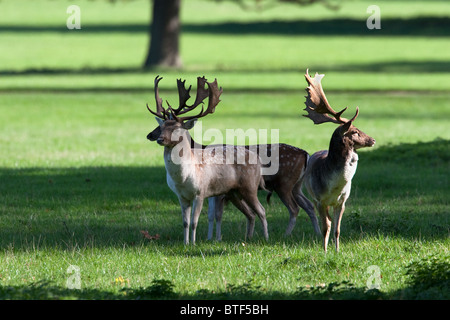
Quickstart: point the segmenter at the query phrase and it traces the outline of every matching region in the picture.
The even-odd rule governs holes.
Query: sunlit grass
[[[448,70],[448,37],[398,35],[394,36],[278,34],[227,34],[223,29],[226,22],[314,20],[343,18],[360,19],[364,28],[367,2],[348,2],[337,13],[318,6],[291,9],[275,8],[260,12],[242,10],[232,3],[185,1],[181,12],[187,27],[181,38],[183,69],[140,70],[148,39],[144,29],[150,14],[148,1],[117,2],[81,1],[83,30],[71,32],[65,29],[67,3],[50,1],[28,2],[18,11],[16,1],[1,1],[0,46],[2,61],[0,78],[0,298],[36,299],[81,298],[93,299],[156,298],[222,299],[397,298],[448,298],[446,286],[435,286],[418,294],[407,273],[412,262],[435,261],[439,270],[447,270],[449,241],[448,181],[450,132],[447,125],[450,115]],[[375,148],[359,151],[360,159],[342,224],[341,251],[324,253],[305,213],[301,211],[292,237],[284,237],[289,214],[275,195],[267,206],[264,191],[258,195],[266,208],[270,240],[263,241],[260,222],[256,222],[255,239],[244,241],[246,222],[242,214],[228,204],[223,217],[223,242],[206,242],[207,222],[205,214],[200,217],[197,246],[182,245],[182,222],[178,201],[166,182],[162,148],[145,137],[157,124],[144,105],[154,106],[153,80],[157,73],[164,77],[160,93],[163,99],[176,104],[176,78],[182,78],[192,85],[201,74],[211,80],[217,78],[224,91],[215,113],[202,122],[203,129],[217,128],[224,134],[228,128],[278,129],[280,141],[300,147],[311,153],[327,148],[334,125],[315,126],[304,116],[304,69],[326,74],[323,83],[329,102],[338,109],[347,106],[350,115],[358,105],[361,113],[354,124],[377,140]],[[423,13],[438,18],[448,5],[444,2],[382,2],[383,17],[411,18]],[[377,265],[382,275],[380,291],[373,296],[367,293],[368,266]],[[82,290],[67,290],[68,266],[79,266]],[[215,34],[198,29],[200,23],[217,24]],[[142,229],[160,237],[151,241],[142,237]],[[123,26],[107,32],[105,26]]]

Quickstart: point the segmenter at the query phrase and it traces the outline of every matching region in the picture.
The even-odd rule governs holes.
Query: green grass
[[[381,1],[383,33],[364,31],[368,1],[345,2],[337,13],[316,5],[304,8],[284,6],[258,12],[241,10],[235,4],[197,1],[183,1],[182,69],[140,70],[147,43],[148,1],[117,2],[81,1],[82,31],[65,30],[66,4],[37,0],[24,5],[1,0],[0,47],[1,56],[0,85],[0,299],[418,299],[448,299],[449,246],[449,169],[450,157],[448,121],[450,117],[449,50],[448,4],[443,1],[421,2]],[[162,148],[146,140],[146,136],[157,124],[144,105],[154,105],[153,82],[155,75],[162,74],[161,97],[176,102],[175,80],[180,77],[193,84],[197,75],[216,78],[225,91],[216,112],[202,121],[203,129],[217,128],[224,133],[227,128],[279,129],[280,140],[312,152],[327,148],[334,125],[315,126],[304,116],[304,70],[309,67],[312,72],[326,73],[323,85],[333,107],[349,106],[349,113],[360,107],[357,126],[378,141],[374,148],[362,151],[342,225],[341,252],[324,253],[305,212],[301,212],[291,238],[283,237],[289,214],[276,196],[266,208],[271,240],[264,242],[258,222],[254,241],[244,242],[246,223],[242,214],[228,204],[223,217],[223,242],[206,242],[207,224],[206,213],[200,217],[197,246],[182,245],[182,221],[177,199],[166,184]],[[80,268],[82,290],[67,290],[68,268],[72,264]],[[381,273],[380,290],[367,290],[368,266],[377,265]],[[142,237],[141,229],[161,237],[150,241]],[[418,24],[420,16],[427,22],[441,18],[441,24]],[[394,27],[401,21],[413,29]],[[265,193],[260,193],[264,205]]]

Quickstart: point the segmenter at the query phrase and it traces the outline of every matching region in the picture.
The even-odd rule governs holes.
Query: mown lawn
[[[448,4],[441,1],[416,1],[405,7],[405,1],[378,1],[386,23],[381,31],[364,29],[369,1],[345,2],[337,13],[316,5],[309,7],[284,6],[260,12],[246,11],[233,4],[202,1],[183,1],[182,69],[140,70],[147,42],[148,1],[116,2],[81,0],[82,30],[70,31],[65,28],[67,2],[35,1],[22,6],[16,1],[0,1],[0,45],[0,299],[375,299],[449,299],[449,175],[450,61]],[[175,80],[181,77],[194,85],[197,75],[217,80],[225,91],[215,113],[202,121],[203,129],[278,129],[280,140],[312,152],[327,148],[334,127],[330,124],[315,126],[303,116],[305,83],[304,70],[326,74],[323,83],[328,99],[336,108],[349,106],[349,114],[360,108],[356,126],[377,140],[375,148],[359,151],[360,159],[341,229],[341,251],[324,253],[306,214],[301,212],[292,236],[284,237],[289,214],[275,195],[267,206],[262,190],[259,197],[266,208],[270,239],[264,242],[257,222],[255,240],[244,241],[246,223],[243,215],[230,205],[225,208],[222,242],[206,242],[207,214],[201,215],[196,246],[182,245],[182,224],[178,201],[166,184],[162,148],[145,138],[158,125],[144,105],[154,106],[153,81],[156,74],[162,75],[161,97],[176,102]],[[78,266],[81,290],[67,288],[69,266]],[[142,229],[160,237],[152,241],[142,237]],[[367,290],[371,284],[378,284],[378,290]]]

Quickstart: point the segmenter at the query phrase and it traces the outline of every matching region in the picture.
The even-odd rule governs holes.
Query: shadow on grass
[[[446,73],[450,72],[450,64],[445,60],[423,61],[389,61],[360,64],[343,64],[327,66],[327,72],[333,71],[359,73],[366,73],[368,72],[379,73]],[[8,69],[0,69],[0,75],[7,76],[28,76],[47,75],[51,76],[66,75],[109,75],[132,74],[141,74],[154,73],[155,69],[147,69],[140,67],[90,67],[77,69],[69,68],[30,68],[22,70]],[[248,72],[255,73],[282,72],[296,72],[301,73],[304,71],[298,68],[274,68],[262,66],[258,69],[251,68],[247,69],[243,68],[235,69],[231,66],[226,69],[220,69],[216,72],[223,73],[237,73]],[[311,70],[320,70],[324,66],[315,66],[313,65],[308,67]],[[149,90],[146,86],[145,88],[131,88],[131,90]],[[93,88],[97,90],[102,88]]]
[[[31,246],[60,246],[71,249],[75,246],[114,246],[126,243],[131,244],[140,240],[142,236],[139,231],[157,225],[158,232],[169,234],[176,215],[167,213],[178,206],[176,198],[167,186],[164,167],[82,167],[80,168],[54,168],[0,169],[1,182],[0,189],[0,225],[0,248],[12,246],[16,249],[27,248]],[[177,210],[176,218],[180,218]]]
[[[349,236],[343,232],[345,238],[349,237],[355,240],[364,235],[376,235],[400,237],[406,239],[420,239],[424,240],[443,239],[448,239],[450,232],[450,213],[448,209],[449,201],[448,192],[449,188],[450,148],[450,140],[438,139],[433,141],[382,146],[373,151],[360,152],[357,171],[352,183],[352,193],[347,204],[343,220],[343,227],[348,230]]]
[[[316,288],[299,288],[298,292],[290,293],[286,293],[274,291],[269,292],[258,286],[254,286],[251,282],[247,282],[237,285],[229,283],[224,291],[199,290],[195,295],[185,295],[177,293],[175,285],[169,280],[161,279],[155,279],[149,287],[135,289],[124,288],[116,292],[112,292],[93,289],[70,289],[53,285],[51,282],[45,281],[36,282],[28,285],[14,286],[0,286],[0,299],[49,300],[72,299],[115,300],[281,300],[318,299],[325,300],[334,299],[338,300],[349,299],[369,300],[376,299],[385,299],[390,298],[385,294],[377,290],[367,290],[364,288],[357,288],[347,282],[339,283],[331,283],[330,285]]]
[[[446,36],[450,35],[450,18],[446,17],[425,17],[404,18],[382,18],[382,29],[371,30],[366,27],[366,19],[337,18],[333,19],[311,20],[293,20],[289,21],[279,20],[246,23],[236,22],[231,22],[204,24],[186,24],[182,26],[182,31],[190,33],[222,34],[234,34],[238,35],[243,34],[286,35],[304,35],[327,36],[333,35],[340,36],[344,35],[348,36],[357,35],[384,36]]]
[[[143,239],[140,230],[147,230],[151,235],[161,234],[155,245],[164,245],[181,242],[181,217],[178,201],[166,183],[164,167],[83,167],[78,168],[32,168],[22,169],[0,168],[0,214],[1,218],[0,239],[0,248],[26,249],[37,246],[44,246],[68,248],[117,246],[138,244]],[[450,160],[450,141],[439,139],[432,142],[386,146],[361,154],[351,196],[344,216],[343,237],[357,241],[361,236],[362,227],[365,235],[386,235],[412,239],[419,237],[424,240],[447,239],[449,234],[448,195],[448,171]],[[271,206],[265,205],[272,237],[269,242],[287,240],[282,236],[288,220],[288,212],[278,199],[274,198]],[[245,234],[245,218],[239,213],[232,215],[226,211],[237,209],[227,205],[223,220],[224,241],[241,241]],[[301,210],[295,232],[297,239],[303,233],[308,239],[313,234],[311,225],[305,213]],[[204,227],[199,228],[199,239],[206,238],[206,202],[200,222]],[[261,190],[260,198],[263,205],[265,193]],[[364,214],[359,213],[359,206],[365,206]],[[259,233],[260,225],[258,220],[255,231]]]
[[[424,17],[400,18],[382,18],[382,29],[371,30],[366,27],[366,17],[361,19],[343,18],[312,20],[281,20],[246,22],[200,23],[202,24],[186,23],[182,25],[182,33],[209,34],[220,34],[243,35],[249,34],[276,35],[309,35],[322,36],[343,35],[347,36],[356,35],[385,36],[450,36],[450,17],[436,17],[422,16]],[[82,29],[75,34],[104,33],[148,33],[151,26],[144,24],[132,24],[84,24]],[[0,32],[21,33],[51,32],[62,33],[70,32],[65,25],[54,26],[50,25],[35,26],[21,25],[4,25],[0,26]]]

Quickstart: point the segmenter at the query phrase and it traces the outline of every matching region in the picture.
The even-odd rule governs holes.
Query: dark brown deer
[[[207,82],[205,78],[198,77],[197,95],[194,104],[189,107],[186,103],[190,96],[188,90],[182,90],[185,84],[178,80],[180,106],[175,110],[169,105],[167,110],[162,107],[162,100],[159,96],[158,83],[163,78],[155,77],[155,87],[156,113],[147,106],[148,110],[155,115],[161,131],[156,141],[164,147],[164,156],[168,185],[177,196],[181,206],[184,230],[184,243],[189,244],[189,229],[190,223],[192,228],[191,241],[195,243],[198,220],[205,198],[224,195],[247,217],[247,237],[252,238],[256,214],[261,219],[265,239],[268,239],[267,223],[264,208],[259,201],[257,196],[258,188],[264,188],[264,181],[261,175],[261,164],[258,155],[242,147],[236,146],[219,146],[203,149],[195,149],[191,148],[192,139],[188,131],[194,126],[197,119],[214,112],[222,92],[217,85],[217,81]],[[201,104],[208,97],[208,105],[206,111],[202,105],[201,112],[193,116],[180,116],[183,114],[193,110]],[[232,163],[228,162],[230,153],[232,153]],[[191,221],[191,205],[192,207],[192,224]]]
[[[327,122],[332,122],[339,125],[332,135],[329,145],[329,149],[316,152],[309,159],[306,171],[303,177],[303,184],[312,198],[321,220],[324,249],[326,253],[331,226],[330,210],[334,211],[334,234],[336,251],[339,251],[339,240],[341,219],[345,209],[345,204],[350,194],[352,179],[356,171],[358,158],[357,149],[371,147],[375,144],[375,140],[357,128],[353,124],[360,110],[357,106],[355,116],[349,120],[341,116],[346,108],[336,113],[330,106],[323,91],[321,81],[324,76],[316,73],[314,78],[310,77],[307,70],[305,76],[308,85],[305,105],[307,113],[306,117],[310,118],[316,125]]]
[[[275,148],[277,148],[279,165],[277,173],[271,174],[263,174],[265,189],[269,191],[267,198],[268,204],[273,191],[277,194],[282,202],[288,210],[290,216],[288,225],[285,232],[286,236],[290,236],[295,226],[300,207],[307,213],[312,223],[315,233],[320,236],[321,232],[319,227],[317,218],[314,212],[314,206],[305,196],[302,191],[302,178],[305,172],[307,162],[309,155],[305,150],[283,143],[279,144],[257,145],[257,154],[263,157],[267,151],[268,155]],[[220,224],[223,212],[223,203],[224,199],[215,199],[215,214],[216,222],[219,226],[216,231],[218,236],[220,236]],[[247,149],[253,146],[246,146]]]
[[[268,202],[273,191],[275,192],[288,210],[290,217],[288,226],[286,230],[286,235],[290,235],[294,228],[299,211],[299,207],[303,208],[307,213],[310,218],[315,232],[320,236],[321,234],[313,204],[303,195],[301,188],[301,179],[305,171],[308,156],[307,152],[299,148],[285,144],[269,144],[265,145],[256,145],[256,152],[261,156],[261,152],[269,156],[274,148],[278,154],[278,171],[274,174],[264,174],[263,176],[266,189],[270,191],[267,197]],[[227,199],[223,196],[213,197],[208,199],[208,219],[209,223],[208,232],[208,239],[211,240],[213,236],[214,220],[216,223],[216,239],[221,240],[221,224],[224,207],[224,201]],[[189,92],[191,88],[185,89],[185,81],[178,80],[178,90],[180,97],[180,101],[190,97]],[[148,134],[147,138],[152,141],[156,141],[161,133],[161,127],[157,126],[152,132]],[[180,107],[172,111],[177,116],[192,110],[185,107]],[[198,143],[191,139],[191,148],[196,149],[204,149],[211,146],[206,146]],[[247,145],[246,148],[251,148]]]

